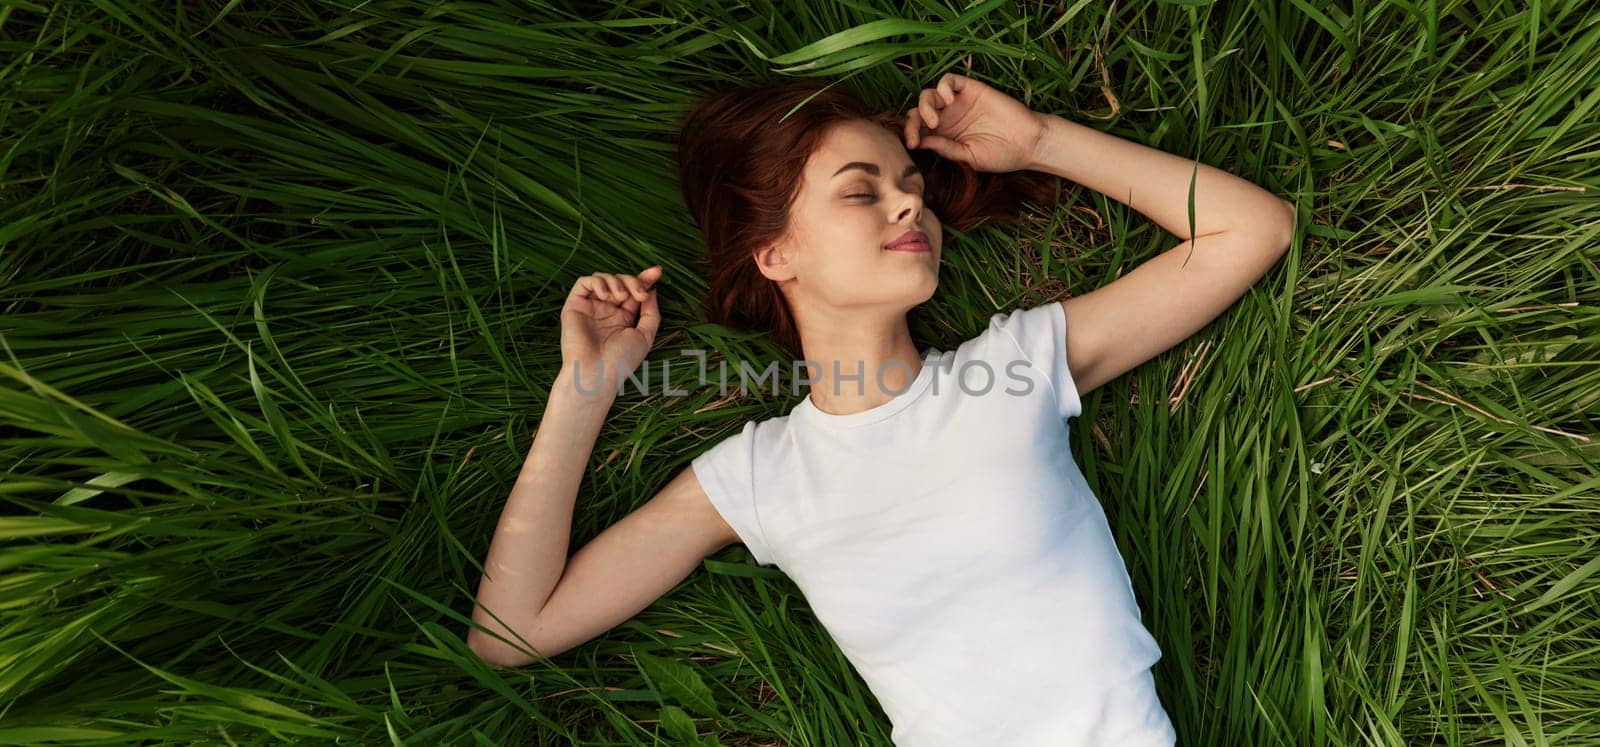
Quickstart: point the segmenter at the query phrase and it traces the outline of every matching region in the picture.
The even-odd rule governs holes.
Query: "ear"
[[[795,273],[790,261],[790,251],[787,245],[780,241],[754,251],[754,258],[759,272],[765,277],[776,282],[786,281],[794,277]]]

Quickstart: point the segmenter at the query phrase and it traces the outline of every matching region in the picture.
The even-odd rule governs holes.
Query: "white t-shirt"
[[[825,414],[806,397],[786,415],[753,422],[691,461],[705,492],[760,565],[777,565],[795,582],[818,618],[873,692],[892,724],[891,740],[901,747],[986,744],[1173,745],[1176,734],[1155,690],[1150,668],[1162,651],[1143,625],[1131,582],[1100,505],[1070,453],[1067,420],[1082,408],[1066,360],[1064,307],[1057,302],[993,315],[988,329],[949,352],[929,347],[910,387],[879,407],[844,415]],[[863,387],[877,387],[873,371],[866,371]]]

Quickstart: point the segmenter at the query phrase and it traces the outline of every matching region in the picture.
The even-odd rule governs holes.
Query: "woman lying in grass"
[[[499,521],[480,587],[469,644],[484,660],[512,667],[571,649],[640,612],[720,548],[742,541],[759,564],[782,567],[879,700],[897,745],[1047,744],[1171,745],[1176,736],[1150,673],[1162,650],[1147,630],[1103,511],[1069,452],[1068,424],[1088,392],[1187,338],[1239,298],[1286,251],[1293,228],[1293,206],[1239,177],[1041,113],[974,79],[947,73],[904,117],[875,113],[845,87],[812,80],[722,92],[699,101],[679,135],[680,176],[687,203],[710,246],[709,316],[730,326],[768,330],[787,351],[816,366],[808,396],[785,416],[751,422],[695,459],[652,499],[566,559],[572,509],[583,467],[618,386],[649,352],[660,322],[653,286],[662,272],[655,265],[636,276],[595,272],[576,281],[563,310],[563,365],[523,471]],[[1185,241],[1101,288],[1058,302],[993,314],[987,329],[949,351],[917,350],[905,316],[936,291],[947,220],[959,230],[1005,211],[1058,177],[1124,202]]]

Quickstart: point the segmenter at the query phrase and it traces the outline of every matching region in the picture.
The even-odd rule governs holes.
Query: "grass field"
[[[0,743],[887,744],[888,721],[788,579],[733,545],[635,619],[557,658],[517,671],[482,666],[464,646],[465,620],[494,522],[524,457],[560,358],[557,312],[577,275],[661,266],[664,325],[651,357],[692,375],[691,347],[762,364],[783,356],[765,339],[707,324],[691,311],[704,285],[699,237],[678,196],[667,135],[691,95],[719,85],[815,74],[843,76],[885,108],[903,111],[944,71],[963,70],[1043,110],[1234,172],[1299,204],[1300,226],[1288,255],[1244,299],[1191,339],[1087,396],[1072,449],[1105,507],[1162,657],[1155,676],[1183,744],[1600,745],[1600,17],[1582,3],[1173,3],[631,4],[562,11],[542,2],[197,2],[0,0],[0,638]],[[990,314],[1090,291],[1176,242],[1137,212],[1071,184],[1059,212],[975,229],[946,249],[940,289],[912,329],[924,344],[947,349],[982,330]],[[599,437],[577,501],[573,549],[650,497],[692,457],[749,419],[784,414],[799,398],[721,397],[711,386],[686,397],[622,395]]]

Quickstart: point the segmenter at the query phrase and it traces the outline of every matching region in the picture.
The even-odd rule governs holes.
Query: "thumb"
[[[967,160],[965,149],[958,142],[943,136],[930,134],[922,137],[917,145],[921,148],[932,150],[944,158],[963,162]]]
[[[657,290],[653,288],[647,292],[647,296],[641,305],[639,317],[636,328],[653,341],[661,321],[657,298]]]

